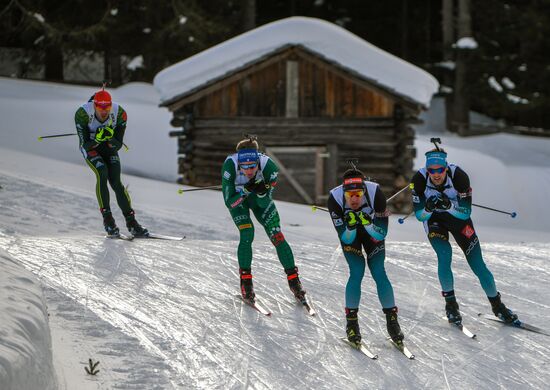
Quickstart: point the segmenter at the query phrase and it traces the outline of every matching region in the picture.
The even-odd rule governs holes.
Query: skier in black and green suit
[[[148,236],[149,232],[136,221],[135,214],[131,206],[131,199],[120,179],[121,167],[118,152],[122,146],[127,120],[127,115],[124,109],[112,101],[110,94],[103,89],[94,94],[93,99],[79,107],[75,114],[75,122],[80,144],[80,149],[88,165],[96,175],[96,194],[100,210],[103,217],[104,227],[109,236],[119,236],[119,231],[111,212],[107,182],[115,192],[117,202],[125,217],[127,227],[131,234],[138,237]]]
[[[243,140],[238,143],[236,148],[237,152],[227,157],[222,167],[222,186],[224,201],[240,234],[240,240],[238,248],[238,257],[241,292],[244,299],[253,301],[255,297],[253,286],[251,269],[252,259],[252,244],[254,237],[254,227],[250,214],[251,209],[259,223],[263,226],[268,236],[276,249],[278,257],[286,273],[290,289],[298,300],[303,301],[305,296],[305,292],[302,287],[292,251],[281,230],[279,215],[272,197],[273,192],[277,182],[278,166],[266,155],[258,152],[258,142],[252,137]]]

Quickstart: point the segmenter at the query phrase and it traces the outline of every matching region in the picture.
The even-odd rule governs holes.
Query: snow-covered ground
[[[0,389],[155,389],[224,388],[283,389],[384,388],[546,389],[550,379],[547,337],[501,326],[476,316],[491,311],[479,285],[456,245],[454,263],[456,289],[467,326],[479,336],[477,341],[467,339],[443,321],[443,303],[439,293],[435,255],[425,238],[420,224],[410,219],[400,226],[392,216],[387,245],[386,269],[393,283],[403,330],[417,360],[408,361],[385,340],[385,323],[370,275],[364,278],[360,320],[365,339],[380,356],[377,362],[364,358],[338,340],[344,334],[344,288],[348,271],[329,218],[324,212],[313,213],[307,206],[278,202],[285,234],[295,253],[304,284],[319,314],[311,319],[292,301],[282,269],[263,231],[257,229],[253,263],[256,291],[274,315],[266,319],[239,301],[236,253],[238,234],[224,206],[219,192],[205,191],[177,195],[177,184],[153,179],[176,177],[175,140],[168,138],[169,113],[157,107],[156,94],[149,84],[129,85],[112,92],[129,111],[128,152],[121,154],[124,174],[140,222],[154,232],[187,236],[182,242],[148,240],[131,242],[104,240],[94,193],[94,175],[81,161],[76,139],[35,141],[38,136],[51,132],[71,132],[74,111],[94,90],[33,82],[0,79],[0,291]],[[471,175],[475,203],[518,212],[518,219],[476,208],[473,214],[488,265],[493,272],[504,299],[527,322],[543,326],[549,321],[550,213],[545,203],[550,189],[550,140],[499,135],[463,139],[439,133],[451,159]],[[417,140],[418,166],[429,145],[429,133]],[[87,375],[84,370],[89,358],[100,362],[98,376]],[[121,225],[122,217],[118,209],[114,215]]]

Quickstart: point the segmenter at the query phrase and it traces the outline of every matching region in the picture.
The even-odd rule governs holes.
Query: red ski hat
[[[95,93],[93,101],[95,106],[99,107],[104,109],[109,108],[112,106],[112,101],[111,96],[107,91],[103,90],[102,90]]]
[[[364,182],[365,178],[364,174],[360,171],[356,169],[349,169],[344,173],[343,180],[343,187],[344,191],[347,191],[359,189],[364,189]]]

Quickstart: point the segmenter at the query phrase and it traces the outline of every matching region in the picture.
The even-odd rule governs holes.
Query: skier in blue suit
[[[387,276],[384,265],[385,257],[385,238],[388,227],[388,213],[386,209],[386,198],[380,189],[377,183],[367,181],[361,171],[352,168],[344,173],[343,184],[331,190],[328,201],[328,208],[350,271],[345,293],[346,313],[346,330],[348,341],[359,345],[361,337],[358,321],[358,310],[360,299],[362,279],[367,265],[376,284],[378,296],[384,312],[386,316],[388,333],[395,342],[401,342],[404,337],[398,322],[393,290],[392,286]],[[365,249],[366,261],[361,249]]]
[[[449,233],[451,233],[464,254],[470,267],[479,280],[483,289],[491,304],[492,310],[496,316],[507,322],[514,322],[519,317],[502,303],[500,294],[497,290],[493,275],[487,267],[483,259],[480,243],[471,219],[472,191],[468,175],[458,166],[447,163],[447,153],[442,149],[438,147],[426,153],[426,165],[415,174],[411,182],[412,197],[416,218],[423,223],[428,238],[437,255],[438,263],[438,275],[446,305],[445,310],[449,322],[460,324],[462,320],[454,290],[454,281],[451,267],[452,251],[449,241]]]

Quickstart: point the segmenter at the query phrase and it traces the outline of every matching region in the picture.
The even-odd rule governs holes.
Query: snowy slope
[[[387,245],[387,271],[393,285],[407,342],[418,358],[409,362],[385,340],[385,323],[370,275],[365,276],[360,314],[363,335],[381,358],[373,362],[350,350],[339,340],[344,328],[343,302],[347,268],[327,213],[313,212],[306,206],[278,202],[285,233],[295,253],[304,284],[320,315],[310,319],[292,301],[281,266],[264,232],[257,228],[253,262],[256,291],[273,312],[273,318],[263,317],[234,298],[238,290],[236,251],[238,233],[223,205],[220,192],[206,191],[177,195],[178,185],[124,174],[139,220],[152,231],[188,237],[182,242],[152,241],[123,242],[103,239],[93,188],[93,175],[84,164],[61,161],[53,143],[39,157],[33,148],[25,152],[25,141],[18,147],[3,144],[16,121],[9,119],[0,124],[0,250],[8,265],[16,261],[26,269],[9,268],[10,272],[0,272],[0,287],[26,277],[31,285],[43,284],[43,299],[35,288],[10,289],[16,300],[2,306],[1,344],[41,361],[47,383],[62,389],[152,389],[225,388],[282,389],[382,388],[545,389],[550,378],[546,337],[500,326],[477,317],[477,313],[491,311],[480,287],[456,245],[454,265],[456,286],[466,324],[479,336],[477,341],[468,340],[444,322],[434,253],[425,239],[421,225],[411,220],[400,226],[392,216]],[[549,184],[534,180],[547,173],[550,165],[541,140],[495,136],[465,140],[443,137],[451,159],[471,172],[475,202],[519,211],[518,220],[474,208],[474,216],[487,262],[507,303],[527,322],[544,326],[550,319],[547,301],[550,249],[544,204],[536,195]],[[17,357],[0,347],[0,389],[21,388],[12,378]],[[45,329],[28,337],[20,333],[18,309]],[[46,300],[53,351],[49,350],[44,307],[28,312],[23,302]],[[89,358],[100,361],[98,377],[87,376],[83,369]],[[518,180],[514,167],[522,174],[521,192],[511,191],[509,183]],[[153,104],[143,104],[143,116],[153,116],[158,108]],[[425,140],[418,140],[419,154],[430,146]],[[128,165],[132,150],[122,157],[123,167]],[[43,121],[51,127],[55,117],[44,116]],[[519,143],[529,156],[516,152]],[[68,92],[59,86],[60,99]],[[119,222],[123,219],[118,210],[114,215]],[[522,193],[533,194],[527,202]]]
[[[284,228],[298,260],[305,285],[320,315],[310,319],[292,302],[281,267],[263,233],[257,235],[254,265],[257,291],[274,313],[272,318],[264,318],[234,298],[237,291],[236,235],[225,215],[220,201],[208,196],[183,201],[180,209],[141,200],[136,206],[149,229],[188,236],[184,242],[141,241],[129,242],[103,240],[92,210],[81,205],[94,204],[92,194],[78,189],[78,181],[60,186],[24,175],[13,176],[2,170],[0,247],[37,275],[47,289],[51,315],[60,327],[72,329],[67,340],[80,348],[57,358],[56,367],[71,363],[77,367],[65,369],[77,378],[64,378],[68,388],[76,382],[108,388],[115,382],[127,388],[327,388],[445,388],[447,383],[460,383],[462,388],[544,388],[549,377],[542,369],[550,362],[544,337],[506,328],[476,318],[476,312],[488,312],[489,307],[478,284],[460,254],[455,261],[456,283],[467,324],[478,334],[479,341],[467,340],[440,319],[443,314],[432,250],[426,242],[388,241],[387,269],[394,286],[404,329],[411,349],[417,354],[417,361],[408,362],[384,340],[384,322],[371,277],[365,277],[361,315],[363,331],[373,348],[382,356],[374,363],[348,350],[336,337],[343,334],[343,288],[348,271],[326,215],[315,222],[300,219],[308,210],[283,216]],[[549,244],[484,243],[485,254],[508,304],[519,312],[526,321],[544,325],[549,319],[547,302]],[[199,224],[190,210],[198,207],[218,210],[221,217]],[[86,378],[82,368],[89,357],[100,360],[103,372],[96,378]],[[140,183],[161,193],[175,193],[175,185],[146,181]],[[50,165],[69,176],[79,176],[74,167],[52,161]],[[200,220],[211,219],[208,211]]]

